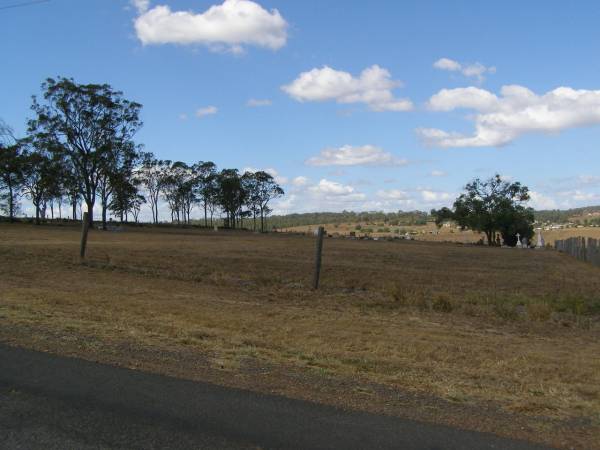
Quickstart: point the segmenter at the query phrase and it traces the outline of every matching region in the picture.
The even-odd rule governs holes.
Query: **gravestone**
[[[536,248],[544,248],[545,244],[544,239],[540,230],[537,235],[537,241]]]

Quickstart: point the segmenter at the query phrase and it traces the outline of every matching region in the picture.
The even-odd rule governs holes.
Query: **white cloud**
[[[182,120],[186,120],[188,119],[188,115],[186,113],[183,113],[179,114],[179,119]]]
[[[217,113],[218,112],[218,108],[214,106],[207,106],[197,109],[197,110],[195,114],[198,118],[201,118],[209,115],[213,115]]]
[[[487,67],[478,62],[470,64],[462,64],[454,60],[447,58],[441,58],[434,63],[433,67],[437,69],[442,70],[462,73],[464,76],[477,78],[478,82],[483,82],[485,73],[492,74],[496,72],[496,67]]]
[[[468,88],[443,89],[431,97],[427,103],[428,109],[435,111],[448,111],[463,108],[473,109],[481,111],[491,111],[498,107],[498,100],[497,96],[483,89],[475,87],[466,87]]]
[[[540,96],[521,85],[503,86],[499,97],[488,91],[476,88],[444,89],[430,98],[428,105],[432,110],[448,111],[460,108],[472,109],[478,112],[470,118],[476,123],[474,135],[466,136],[458,133],[429,128],[420,128],[416,131],[427,144],[440,147],[471,147],[504,146],[524,134],[537,132],[554,133],[577,127],[600,124],[600,90],[576,90],[569,87],[559,87]]]
[[[254,98],[247,100],[246,106],[251,107],[259,107],[268,106],[272,105],[272,101],[268,99],[252,99]]]
[[[421,189],[420,192],[422,199],[427,203],[445,202],[452,199],[452,194],[445,192],[435,191],[427,189]]]
[[[342,184],[337,182],[331,181],[325,179],[321,179],[317,185],[310,187],[311,191],[320,193],[328,195],[346,195],[354,193],[354,188],[351,186]]]
[[[433,177],[443,177],[447,175],[446,172],[439,170],[434,170],[429,174]]]
[[[405,191],[400,190],[396,189],[389,190],[380,190],[376,192],[376,196],[382,199],[389,200],[406,200],[410,199],[410,195]]]
[[[167,5],[159,5],[145,11],[141,11],[134,24],[137,36],[144,45],[157,44],[180,44],[184,45],[197,44],[205,45],[214,50],[219,50],[224,48],[236,53],[243,51],[243,45],[251,45],[269,48],[275,50],[285,46],[287,39],[287,23],[276,9],[268,11],[255,2],[248,0],[226,0],[220,5],[214,5],[204,12],[196,14],[190,11],[172,11]],[[141,4],[145,3],[138,0],[136,4]]]
[[[439,70],[455,71],[459,71],[461,68],[461,64],[455,61],[448,58],[442,58],[438,60],[433,64],[434,68],[441,69]]]
[[[309,183],[309,179],[307,177],[301,176],[297,176],[292,180],[292,184],[297,187],[301,187],[305,186]]]
[[[335,101],[342,104],[357,103],[365,103],[372,111],[405,111],[413,109],[411,100],[395,98],[392,90],[402,85],[400,81],[391,80],[390,72],[376,64],[363,70],[359,76],[355,77],[350,73],[336,70],[326,66],[301,73],[294,81],[287,85],[282,86],[282,90],[298,101]]]
[[[528,205],[538,210],[555,209],[559,207],[554,199],[536,191],[529,191],[530,198]]]
[[[137,9],[138,14],[142,14],[146,12],[149,8],[150,0],[131,0],[132,5]]]
[[[345,145],[338,148],[328,148],[324,149],[317,155],[306,160],[306,165],[317,166],[343,166],[376,165],[404,165],[408,164],[408,160],[395,158],[391,153],[385,152],[382,148],[371,145],[357,146]]]

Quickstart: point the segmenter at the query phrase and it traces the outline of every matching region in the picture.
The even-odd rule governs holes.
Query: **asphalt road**
[[[422,449],[540,449],[535,446],[490,435],[360,412],[350,412],[302,401],[188,381],[0,345],[0,449],[137,449],[261,448]]]

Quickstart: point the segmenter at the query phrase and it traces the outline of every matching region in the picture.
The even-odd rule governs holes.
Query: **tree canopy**
[[[444,222],[450,220],[455,222],[464,229],[468,228],[485,234],[489,245],[496,245],[495,237],[496,233],[500,233],[506,245],[513,246],[517,243],[517,232],[523,238],[531,239],[533,235],[533,224],[534,220],[533,209],[524,205],[530,198],[528,188],[520,183],[505,180],[497,174],[487,180],[476,179],[466,185],[465,190],[455,201],[452,209],[446,208],[430,211],[439,227]]]

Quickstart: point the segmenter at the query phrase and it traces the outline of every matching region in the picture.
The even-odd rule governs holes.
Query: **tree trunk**
[[[35,206],[36,213],[35,222],[36,225],[40,225],[40,207],[39,202],[36,202],[34,206]]]
[[[14,203],[13,190],[12,183],[8,183],[9,193],[9,220],[10,222],[14,222]]]
[[[206,199],[204,202],[204,225],[206,228],[208,224],[207,221],[207,208]],[[212,220],[210,221],[212,222]],[[212,223],[210,224],[212,225]]]
[[[260,216],[261,218],[261,233],[264,233],[264,211],[262,207],[261,208]]]
[[[88,213],[88,219],[90,227],[90,229],[93,225],[93,216],[94,202],[92,202],[88,200],[86,200],[86,204]]]

